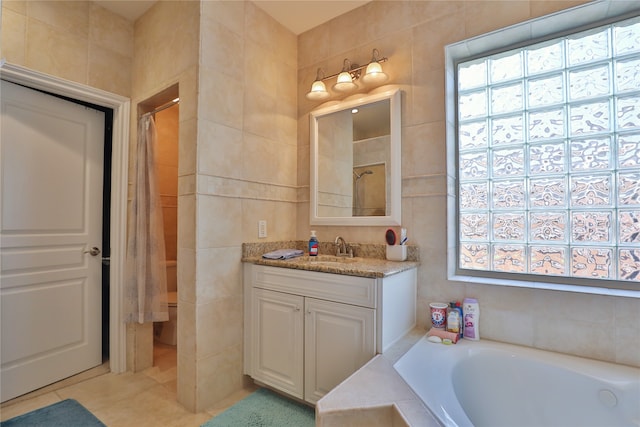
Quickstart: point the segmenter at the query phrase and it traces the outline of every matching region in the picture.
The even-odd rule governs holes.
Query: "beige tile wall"
[[[301,195],[298,216],[297,239],[307,239],[309,227],[308,201],[309,111],[319,105],[307,101],[304,96],[315,76],[317,67],[323,67],[326,74],[338,73],[346,56],[355,62],[367,62],[374,46],[390,61],[382,65],[390,77],[388,84],[402,87],[403,139],[403,226],[407,228],[411,242],[420,246],[422,263],[419,269],[418,308],[419,325],[427,328],[428,302],[458,300],[466,296],[478,297],[481,307],[481,337],[632,365],[640,366],[640,299],[636,299],[451,282],[447,280],[446,259],[446,184],[444,84],[444,45],[583,3],[582,1],[402,1],[372,2],[303,34],[298,39],[298,102],[299,110],[298,133],[298,182],[305,190]],[[350,241],[384,242],[384,227],[316,227],[320,241],[332,241],[338,233]]]
[[[125,19],[101,7],[86,1],[22,1],[2,0],[2,36],[0,50],[0,56],[11,63],[125,96],[131,96],[131,77],[133,54],[133,24]]]
[[[196,252],[195,289],[193,294],[195,334],[193,338],[196,382],[195,408],[204,408],[221,399],[242,386],[242,300],[241,243],[248,241],[257,241],[257,220],[266,219],[268,224],[268,240],[283,240],[295,236],[296,197],[297,191],[296,90],[297,54],[296,37],[250,2],[208,2],[202,2],[199,88],[196,199]]]
[[[177,84],[180,98],[178,126],[178,200],[177,223],[178,230],[177,245],[178,273],[178,400],[190,410],[196,410],[197,398],[196,358],[195,353],[196,344],[195,339],[197,327],[195,323],[196,307],[194,299],[196,262],[196,212],[197,198],[195,188],[197,170],[198,84],[200,41],[200,3],[196,2],[163,1],[157,3],[135,22],[134,55],[132,78],[132,123],[137,123],[136,105]],[[132,146],[136,136],[136,129],[132,126]],[[138,353],[152,351],[144,349],[138,348]],[[142,355],[137,353],[135,360],[143,359]],[[142,329],[141,334],[148,333]]]

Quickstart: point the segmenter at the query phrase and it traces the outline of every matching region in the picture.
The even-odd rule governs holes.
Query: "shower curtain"
[[[155,155],[156,135],[155,123],[152,116],[148,115],[140,119],[138,125],[138,137],[132,182],[132,191],[128,217],[127,244],[127,258],[125,268],[124,294],[125,298],[125,321],[130,323],[137,322],[141,324],[147,322],[168,321],[168,308],[165,296],[167,292],[165,261],[165,248],[163,218],[157,184]]]

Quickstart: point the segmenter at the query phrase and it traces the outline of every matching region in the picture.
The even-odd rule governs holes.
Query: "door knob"
[[[98,247],[92,247],[91,249],[83,252],[84,253],[88,253],[92,256],[96,256],[100,254],[101,251],[100,250]]]

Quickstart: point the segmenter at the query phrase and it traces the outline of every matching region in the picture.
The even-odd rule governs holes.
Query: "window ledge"
[[[545,282],[517,280],[511,280],[488,277],[483,277],[455,274],[450,274],[447,280],[459,282],[483,284],[514,287],[571,292],[586,294],[604,295],[609,296],[633,298],[640,298],[640,290],[616,289],[603,287]]]

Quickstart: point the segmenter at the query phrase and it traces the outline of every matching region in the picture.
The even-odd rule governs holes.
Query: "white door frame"
[[[8,63],[0,61],[0,77],[7,81],[113,109],[112,163],[111,184],[110,272],[109,357],[111,373],[121,373],[126,371],[126,326],[121,315],[126,247],[128,171],[130,108],[130,99],[122,96]]]

